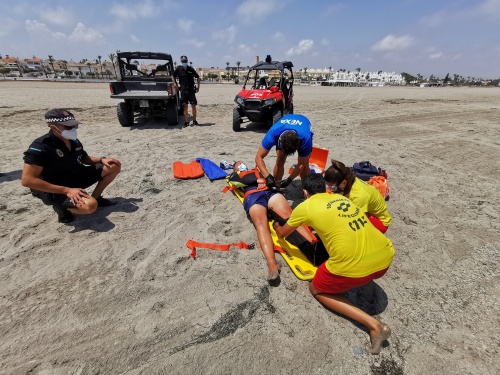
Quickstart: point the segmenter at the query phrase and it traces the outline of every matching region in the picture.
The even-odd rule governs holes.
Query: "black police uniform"
[[[179,83],[181,90],[181,104],[192,104],[197,105],[197,101],[195,93],[195,78],[199,79],[199,76],[195,69],[188,65],[185,70],[183,66],[178,66],[175,70],[173,74],[174,78],[179,78]]]
[[[86,160],[88,156],[80,141],[76,140],[70,140],[71,146],[71,150],[68,149],[63,141],[59,139],[51,132],[35,140],[24,153],[24,163],[44,167],[39,178],[52,184],[62,186],[73,188],[87,188],[102,179],[102,175],[103,164],[99,163],[88,165],[82,164],[82,160]],[[31,188],[32,193],[35,197],[40,198],[45,204],[60,206],[66,208],[74,207],[70,200],[66,195],[41,192]]]

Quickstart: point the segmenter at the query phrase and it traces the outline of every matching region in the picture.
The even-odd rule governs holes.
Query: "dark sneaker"
[[[67,223],[73,222],[76,218],[74,214],[68,210],[62,207],[53,205],[52,207],[55,212],[57,213],[58,217],[58,222],[66,224]]]
[[[197,121],[195,119],[192,124],[194,126],[195,125],[199,125]]]
[[[105,207],[112,206],[117,204],[117,202],[114,202],[108,199],[104,198],[101,195],[100,197],[96,199],[99,207]]]
[[[189,126],[189,122],[185,122],[184,127],[188,127]]]
[[[73,222],[76,218],[74,214],[68,210],[62,210],[60,211],[56,211],[58,215],[58,221],[59,223],[63,223],[65,224]]]

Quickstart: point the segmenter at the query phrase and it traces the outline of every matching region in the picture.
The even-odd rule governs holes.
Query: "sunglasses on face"
[[[78,124],[74,126],[68,126],[60,124],[56,124],[63,127],[64,127],[65,131],[66,130],[78,129]]]

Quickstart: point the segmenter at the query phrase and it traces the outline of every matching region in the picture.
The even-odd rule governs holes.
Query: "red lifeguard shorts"
[[[324,261],[318,268],[312,282],[313,286],[320,291],[327,294],[337,294],[342,293],[356,287],[364,285],[375,279],[382,277],[387,272],[388,268],[382,270],[361,278],[354,278],[336,275],[331,273],[326,267]]]

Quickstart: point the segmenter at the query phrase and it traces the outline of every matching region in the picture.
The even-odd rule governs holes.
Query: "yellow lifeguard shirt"
[[[347,197],[357,205],[363,212],[367,212],[376,217],[387,227],[391,224],[392,218],[388,211],[387,205],[385,199],[380,193],[377,188],[356,177],[349,194]]]
[[[363,277],[386,268],[391,264],[394,253],[392,242],[383,234],[373,226],[366,216],[365,212],[347,198],[339,194],[320,193],[312,196],[297,206],[293,211],[288,221],[289,226],[296,227],[305,224],[314,228],[322,241],[330,257],[326,262],[326,267],[332,274],[356,278]]]

